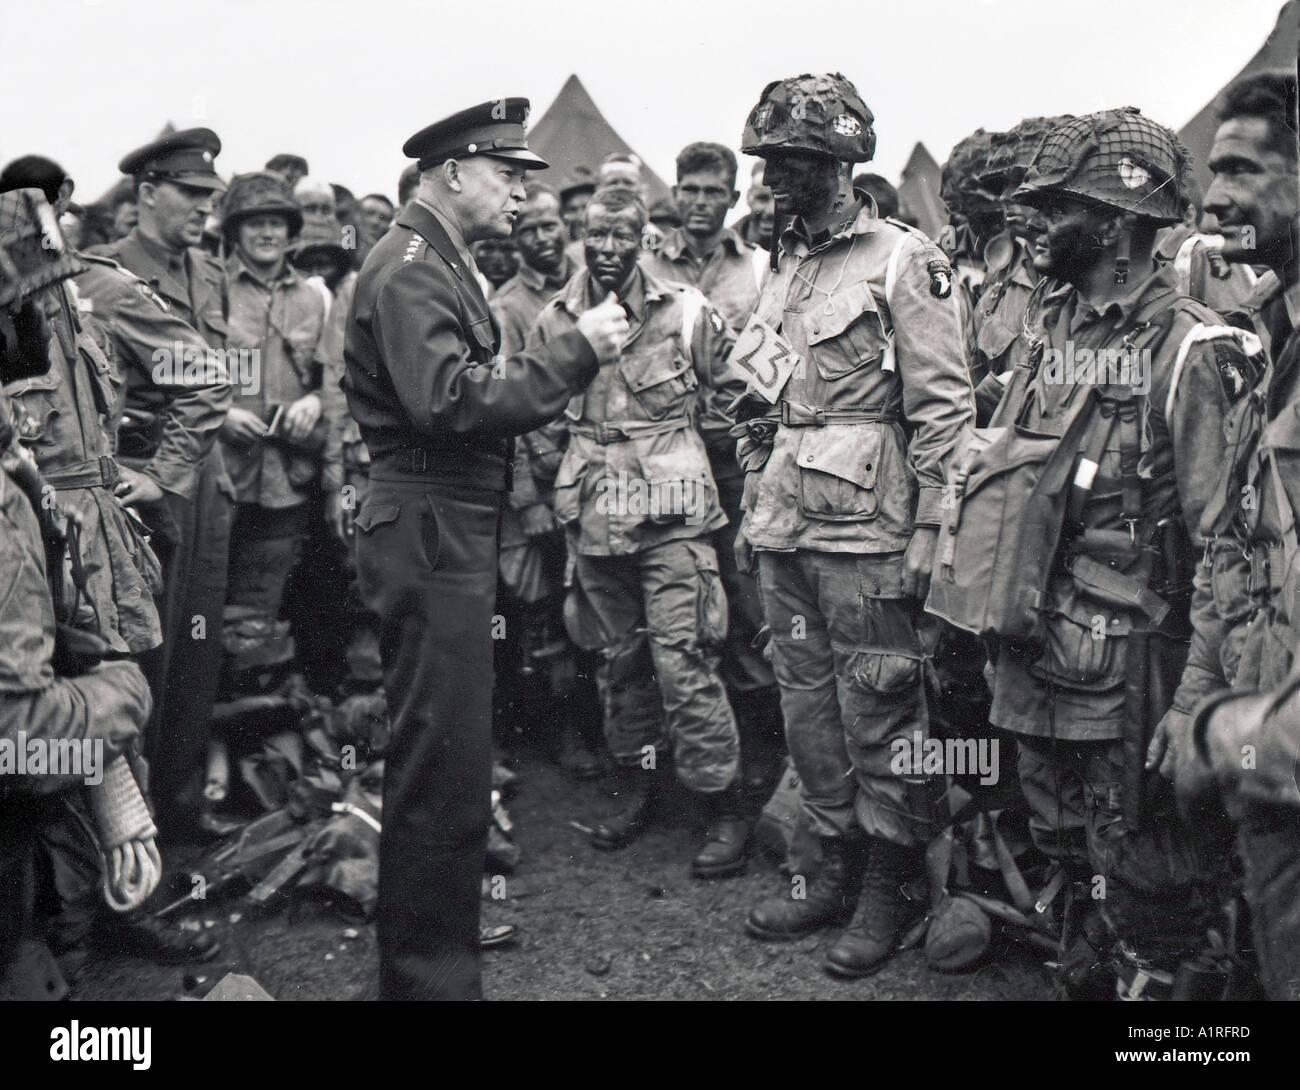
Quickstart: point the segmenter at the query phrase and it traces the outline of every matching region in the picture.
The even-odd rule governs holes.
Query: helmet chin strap
[[[1116,285],[1126,285],[1128,280],[1131,252],[1131,240],[1137,217],[1130,213],[1123,216],[1116,252],[1114,276]]]

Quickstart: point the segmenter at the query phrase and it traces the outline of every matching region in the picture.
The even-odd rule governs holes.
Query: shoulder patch
[[[138,292],[165,312],[170,312],[171,308],[169,303],[158,293],[153,289],[149,283],[139,278],[133,278],[132,285]]]
[[[1216,338],[1211,344],[1215,366],[1227,399],[1234,403],[1251,391],[1263,375],[1263,352],[1249,354],[1232,338]],[[1258,344],[1254,334],[1246,334],[1252,338]]]
[[[1231,326],[1202,324],[1198,322],[1183,337],[1176,355],[1165,405],[1166,418],[1171,419],[1184,367],[1192,348],[1203,344],[1209,349],[1205,354],[1212,362],[1227,399],[1231,403],[1237,402],[1254,388],[1264,373],[1266,357],[1258,337],[1253,333]]]
[[[930,293],[937,299],[946,299],[951,296],[953,281],[953,269],[946,259],[937,258],[927,262],[927,269],[930,280]]]

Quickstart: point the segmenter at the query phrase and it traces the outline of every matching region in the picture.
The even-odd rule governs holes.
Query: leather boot
[[[121,916],[105,914],[101,919],[101,925],[91,936],[92,945],[106,952],[136,956],[164,965],[174,965],[210,961],[220,953],[220,944],[209,931],[182,931],[173,923],[158,920],[141,909]]]
[[[711,811],[712,820],[705,834],[705,842],[690,864],[692,875],[701,878],[720,878],[739,874],[744,868],[750,827],[742,812],[742,797],[740,788],[734,784],[723,792],[705,798]]]
[[[822,928],[843,923],[849,916],[857,898],[862,878],[863,846],[860,838],[821,837],[823,867],[802,892],[804,897],[795,896],[796,889],[764,900],[752,909],[745,923],[746,931],[753,937],[768,941],[789,941]]]
[[[619,808],[614,814],[594,825],[590,840],[594,847],[605,850],[621,849],[632,842],[644,829],[653,806],[658,774],[657,770],[644,770],[639,767],[620,770],[618,791]]]
[[[565,708],[562,713],[560,744],[557,758],[559,766],[566,776],[575,781],[584,782],[598,778],[601,774],[601,766],[598,757],[588,749],[578,724],[568,708]]]
[[[827,951],[825,969],[833,975],[852,978],[870,975],[882,967],[895,950],[906,928],[922,906],[914,904],[905,894],[902,887],[915,875],[920,856],[915,849],[872,837],[869,842],[866,870],[856,909],[846,930]]]

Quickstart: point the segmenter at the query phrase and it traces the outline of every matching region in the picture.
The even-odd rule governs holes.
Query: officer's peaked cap
[[[409,157],[417,159],[421,170],[429,169],[449,159],[485,154],[523,164],[528,169],[545,169],[550,165],[528,148],[525,133],[530,104],[527,98],[512,97],[492,100],[464,110],[424,128],[409,138],[403,146],[403,153]]]
[[[205,128],[195,128],[175,132],[131,152],[118,163],[122,173],[137,177],[145,175],[157,180],[163,180],[185,185],[216,190],[224,188],[224,184],[215,171],[214,160],[221,149],[221,141],[212,130]]]

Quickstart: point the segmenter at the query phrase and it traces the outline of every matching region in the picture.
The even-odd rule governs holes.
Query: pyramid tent
[[[947,221],[947,214],[940,195],[941,168],[923,143],[918,142],[913,149],[903,169],[898,187],[901,211],[912,220],[929,237],[936,240]]]
[[[1259,50],[1225,87],[1244,75],[1270,69],[1297,70],[1297,52],[1300,47],[1300,0],[1288,0],[1281,10],[1275,27]],[[1218,122],[1216,109],[1222,89],[1179,131],[1179,137],[1192,154],[1194,175],[1203,192],[1207,189],[1211,179],[1207,164]]]
[[[584,167],[596,174],[605,157],[616,152],[635,152],[606,120],[577,76],[570,75],[555,99],[536,123],[528,131],[528,144],[552,165],[538,177],[555,189],[562,189],[574,179],[575,168]],[[643,165],[642,173],[650,203],[671,196],[670,189],[647,165]]]

